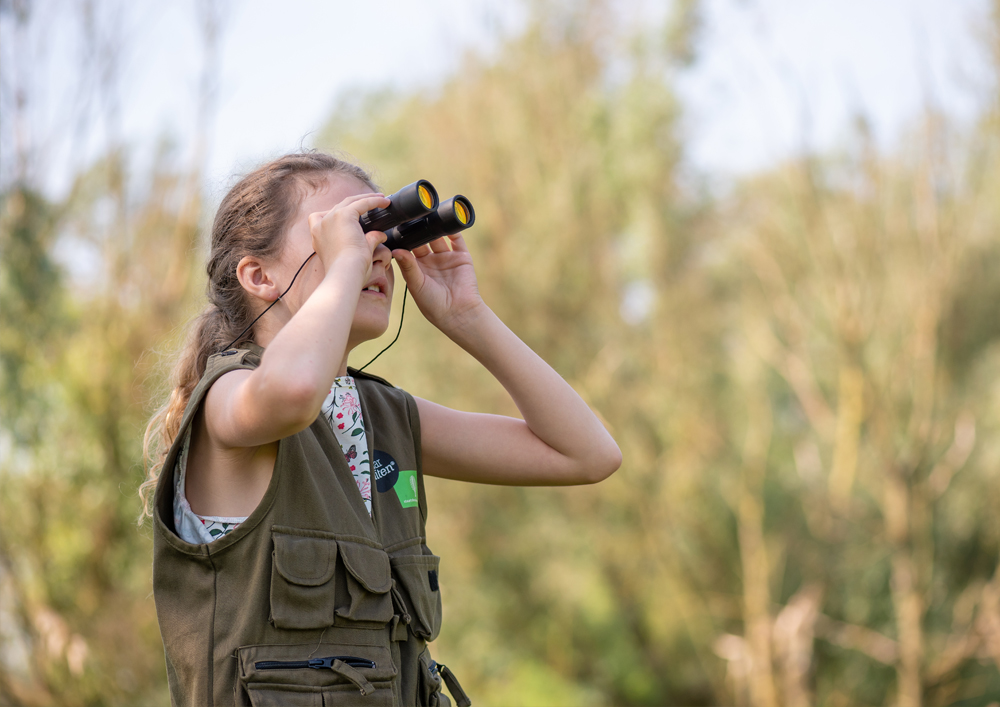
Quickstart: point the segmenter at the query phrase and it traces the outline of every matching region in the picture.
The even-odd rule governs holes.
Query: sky
[[[978,0],[709,0],[700,66],[681,80],[681,91],[687,110],[690,158],[695,165],[710,172],[743,173],[758,169],[804,148],[826,151],[842,145],[856,117],[865,116],[879,145],[888,149],[927,107],[945,110],[959,120],[972,120],[988,84],[983,72],[983,52],[973,37],[988,12],[988,3]]]
[[[685,110],[684,139],[689,163],[696,172],[723,178],[755,171],[802,149],[831,150],[846,139],[855,115],[866,115],[878,144],[890,148],[926,105],[943,108],[960,120],[972,118],[985,85],[974,30],[987,11],[987,0],[706,0],[698,63],[677,80]],[[207,130],[209,149],[205,165],[209,190],[218,198],[233,176],[268,158],[304,145],[327,121],[339,96],[366,88],[432,86],[461,62],[467,51],[490,52],[504,33],[516,32],[525,20],[521,4],[504,0],[385,0],[377,5],[337,0],[222,0],[212,96],[214,108]],[[73,170],[94,157],[115,136],[148,155],[164,136],[189,149],[197,132],[199,82],[206,55],[199,28],[205,1],[94,0],[94,31],[104,52],[88,56],[81,49],[82,1],[35,0],[33,28],[14,38],[10,11],[2,17],[0,54],[3,64],[3,160],[12,153],[11,86],[18,78],[30,88],[27,132],[37,148],[31,163],[48,191],[56,195],[65,190]],[[117,57],[118,73],[103,74],[117,86],[115,101],[99,103],[97,85],[80,80],[82,65],[112,66]],[[666,4],[649,0],[614,3],[634,21],[656,16]]]

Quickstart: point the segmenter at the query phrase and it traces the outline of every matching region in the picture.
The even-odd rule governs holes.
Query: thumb
[[[392,250],[392,257],[396,260],[405,281],[412,292],[419,291],[423,283],[424,277],[423,273],[412,252],[405,249]]]

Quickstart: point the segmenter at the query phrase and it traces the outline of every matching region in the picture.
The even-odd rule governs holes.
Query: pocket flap
[[[401,588],[407,611],[411,616],[410,629],[417,635],[428,641],[433,641],[440,631],[442,606],[438,582],[439,557],[434,555],[404,555],[391,558],[392,572]]]
[[[391,574],[389,556],[382,550],[355,543],[340,541],[339,546],[340,555],[345,566],[352,576],[367,590],[372,593],[381,594],[388,592],[391,587]]]
[[[273,537],[274,547],[275,568],[288,582],[304,586],[318,586],[327,583],[333,576],[336,568],[337,544],[336,540],[274,533]]]

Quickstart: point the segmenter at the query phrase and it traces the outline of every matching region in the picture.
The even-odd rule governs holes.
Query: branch
[[[881,663],[891,666],[895,666],[899,656],[899,649],[898,642],[878,632],[868,628],[835,620],[823,614],[819,614],[816,621],[816,636],[840,647],[860,652]]]
[[[958,416],[955,422],[954,438],[950,447],[931,472],[927,481],[928,487],[933,497],[938,498],[946,491],[954,475],[964,466],[974,447],[976,439],[976,419],[970,412],[965,411]]]

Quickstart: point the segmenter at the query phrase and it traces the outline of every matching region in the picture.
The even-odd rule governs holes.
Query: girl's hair
[[[261,166],[240,179],[221,202],[213,224],[208,262],[207,306],[192,323],[186,342],[177,356],[170,381],[172,390],[166,403],[155,412],[146,429],[143,446],[147,477],[138,491],[144,507],[138,523],[151,514],[150,501],[167,453],[178,433],[181,420],[191,395],[205,371],[208,358],[240,336],[235,343],[253,340],[253,329],[241,336],[255,316],[254,304],[237,279],[237,266],[245,256],[267,259],[275,257],[283,245],[284,235],[302,200],[309,190],[319,188],[330,174],[339,174],[354,177],[374,191],[378,190],[372,179],[362,168],[327,154],[311,151],[286,155]]]

